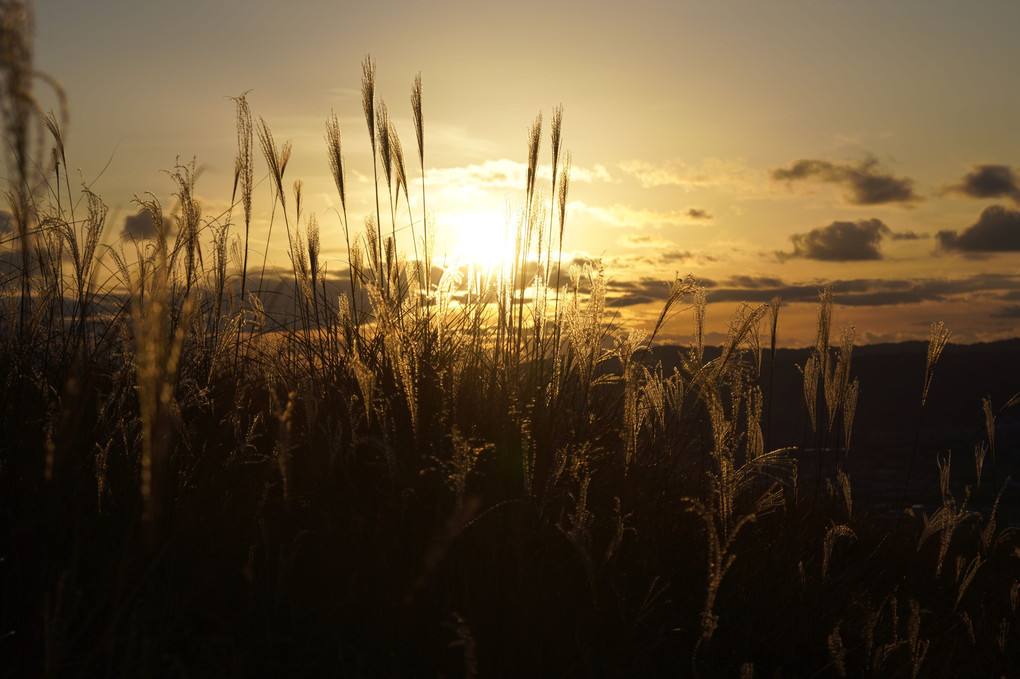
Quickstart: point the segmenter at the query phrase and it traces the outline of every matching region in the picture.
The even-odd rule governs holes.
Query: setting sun
[[[504,212],[490,211],[466,211],[448,215],[447,220],[450,227],[452,248],[450,252],[451,260],[463,264],[473,264],[488,270],[498,266],[512,257],[513,253],[507,235],[507,218]]]

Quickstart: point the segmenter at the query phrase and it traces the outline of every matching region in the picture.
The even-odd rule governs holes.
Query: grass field
[[[326,149],[343,213],[348,260],[327,277],[316,222],[304,214],[286,171],[289,150],[237,97],[238,150],[231,213],[221,220],[202,217],[193,163],[174,167],[175,205],[139,197],[154,237],[102,246],[110,226],[102,197],[68,179],[60,116],[35,110],[11,15],[6,15],[3,62],[7,224],[0,243],[0,673],[12,676],[219,676],[339,674],[343,676],[1016,676],[1019,672],[1020,540],[997,516],[1017,451],[996,446],[996,420],[1019,400],[958,404],[985,412],[986,428],[965,450],[933,451],[918,445],[924,411],[950,331],[934,322],[924,371],[912,388],[920,415],[898,424],[909,442],[893,513],[860,503],[846,461],[855,454],[858,391],[880,390],[855,378],[853,328],[832,337],[832,290],[820,289],[816,343],[803,363],[800,394],[777,399],[770,370],[782,324],[782,302],[740,308],[723,347],[703,346],[705,293],[692,278],[675,277],[657,325],[646,332],[614,323],[607,312],[605,273],[597,261],[580,267],[561,260],[571,162],[560,148],[561,114],[531,127],[526,198],[512,217],[513,255],[486,274],[433,266],[429,214],[412,214],[409,193],[422,191],[427,138],[418,79],[410,97],[416,137],[407,158],[375,91],[375,65],[366,57],[361,95],[375,158],[376,214],[346,216],[346,171],[339,120],[325,118]],[[266,266],[263,243],[248,242],[260,155],[275,199],[274,234],[289,245],[287,267]],[[695,328],[695,340],[664,370],[656,334],[679,317]],[[937,506],[916,512],[911,479],[937,473]],[[782,441],[768,423],[795,411],[804,426]],[[536,189],[537,167],[552,163],[551,197]]]

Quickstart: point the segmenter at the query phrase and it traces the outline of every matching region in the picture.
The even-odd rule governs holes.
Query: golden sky
[[[438,250],[451,260],[494,248],[482,234],[501,229],[506,201],[523,197],[527,130],[539,112],[545,117],[540,188],[550,192],[548,122],[554,107],[563,104],[563,139],[573,164],[564,247],[570,257],[602,257],[611,279],[611,304],[625,323],[642,323],[655,316],[673,275],[691,273],[708,287],[709,324],[718,333],[737,302],[764,302],[782,293],[781,339],[787,346],[811,343],[818,287],[831,281],[837,304],[836,324],[854,322],[861,342],[925,339],[932,321],[945,321],[960,342],[1020,336],[1020,90],[1018,86],[1020,3],[1001,1],[597,2],[374,2],[219,0],[36,2],[36,66],[61,81],[69,99],[68,159],[111,207],[118,231],[136,210],[131,197],[149,190],[170,206],[173,187],[164,170],[196,156],[205,215],[225,212],[232,187],[236,138],[233,97],[246,91],[254,115],[263,117],[278,141],[292,140],[294,153],[285,178],[303,180],[307,214],[316,213],[333,272],[344,258],[336,192],[326,161],[325,120],[334,109],[340,121],[352,194],[348,207],[354,225],[373,211],[371,151],[360,101],[362,59],[370,53],[378,65],[378,96],[385,100],[404,145],[412,187],[419,179],[409,96],[415,73],[423,74],[428,209],[436,215]],[[264,242],[272,200],[267,181],[257,188],[255,242]],[[680,316],[666,331],[679,339],[690,331],[689,316]],[[260,157],[255,180],[267,174]]]

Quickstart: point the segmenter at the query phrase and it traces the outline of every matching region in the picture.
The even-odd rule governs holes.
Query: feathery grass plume
[[[362,102],[368,128],[369,132],[369,136],[374,155],[376,151],[375,118],[375,89],[376,67],[375,61],[367,54],[363,60],[362,67],[363,72],[362,79]]]
[[[321,268],[320,255],[321,250],[320,233],[318,222],[314,213],[309,216],[308,224],[307,245],[312,290],[317,289],[318,278],[322,270]],[[313,306],[317,307],[314,294],[312,298]]]
[[[558,310],[558,304],[561,281],[562,253],[568,195],[570,183],[570,174],[572,161],[571,154],[567,152],[561,169],[557,195],[558,219],[557,272],[556,282],[557,302],[555,306],[554,316]]]
[[[177,191],[173,194],[178,200],[180,212],[176,217],[177,225],[177,240],[175,241],[172,259],[176,259],[177,253],[183,251],[185,259],[185,294],[188,294],[197,281],[199,268],[202,264],[202,251],[199,237],[201,216],[201,207],[195,197],[196,161],[193,157],[185,166],[177,162],[173,171],[165,171],[177,186]]]
[[[819,375],[824,377],[828,372],[831,324],[833,301],[832,285],[827,283],[819,293],[820,302],[816,326],[817,330],[815,351],[820,362],[819,369]]]
[[[357,305],[358,289],[356,272],[348,219],[346,197],[346,165],[342,150],[342,141],[340,124],[335,112],[331,111],[331,116],[326,122],[326,132],[327,152],[329,167],[337,189],[341,205],[340,213],[348,255],[348,270],[351,288],[350,304],[355,325],[358,318]]]
[[[827,646],[832,663],[840,677],[845,678],[847,675],[845,660],[846,660],[846,652],[840,631],[842,621],[838,621],[834,626],[832,631],[827,638]]]
[[[966,567],[966,570],[963,569],[962,564],[958,564],[958,572],[957,576],[958,592],[954,603],[953,610],[957,609],[965,593],[977,574],[978,570],[985,562],[980,555],[976,555]],[[967,560],[963,557],[959,557],[965,562]]]
[[[231,99],[235,102],[237,135],[237,153],[235,161],[235,179],[231,202],[235,203],[238,184],[241,191],[241,200],[245,223],[243,246],[243,260],[241,264],[241,300],[245,298],[250,229],[252,213],[252,196],[254,185],[254,133],[251,112],[245,93]]]
[[[560,153],[563,107],[561,103],[553,109],[551,128],[552,174],[553,180],[555,181],[558,162]]]
[[[916,679],[920,672],[921,667],[930,645],[930,640],[925,640],[920,638],[920,605],[916,600],[911,598],[909,602],[911,610],[911,615],[908,621],[908,647],[910,651],[911,667],[911,679]]]
[[[774,357],[776,350],[777,342],[778,320],[781,304],[781,295],[776,295],[769,301],[770,335],[770,354]]]
[[[401,143],[395,126],[391,124],[387,124],[390,149],[393,165],[394,177],[396,185],[396,195],[393,197],[395,201],[399,199],[399,195],[402,191],[405,197],[405,203],[409,205],[409,198],[407,182],[406,165]]]
[[[538,167],[538,157],[540,149],[542,122],[542,115],[540,112],[529,129],[528,138],[528,163],[526,183],[526,203],[529,208],[533,199]]]
[[[342,149],[342,141],[340,124],[335,111],[331,111],[331,116],[326,122],[327,157],[331,173],[338,191],[341,204],[341,210],[344,217],[344,226],[346,230],[346,165]]]
[[[740,303],[727,323],[728,331],[719,362],[723,367],[733,358],[738,356],[741,345],[746,345],[756,358],[756,372],[760,372],[760,340],[759,327],[761,319],[767,308],[763,305],[755,307],[745,303]]]
[[[228,261],[228,240],[230,223],[227,221],[221,225],[216,223],[211,224],[213,245],[213,282],[215,303],[212,326],[209,332],[212,347],[216,347],[219,334],[223,308],[223,301],[226,285]]]
[[[547,250],[551,252],[552,248],[552,236],[554,232],[554,220],[556,215],[555,202],[557,198],[557,174],[562,134],[562,118],[563,108],[561,104],[554,108],[551,125],[551,153],[552,157],[551,176],[552,185],[550,195],[552,204],[549,217],[548,240]]]
[[[765,450],[764,438],[761,425],[763,396],[759,386],[755,385],[748,390],[746,412],[747,419],[746,442],[747,456],[749,460],[755,460],[764,454]]]
[[[374,242],[377,248],[376,257],[378,281],[382,284],[384,279],[382,265],[383,260],[381,226],[381,212],[379,196],[378,167],[378,141],[376,131],[376,112],[375,89],[376,67],[375,61],[367,54],[362,65],[362,103],[368,129],[373,158],[373,173],[376,203],[376,213],[375,226],[377,230],[377,237]]]
[[[980,487],[982,472],[984,462],[988,449],[986,441],[979,444],[975,444],[974,448],[974,452],[976,471],[976,476],[975,487]]]
[[[951,459],[951,451],[948,451],[944,463],[941,457],[935,458],[939,473],[939,479],[941,494],[944,502],[949,497],[950,493]]]
[[[823,376],[824,397],[828,416],[828,428],[830,432],[837,413],[844,403],[849,382],[850,366],[855,337],[855,326],[851,323],[841,331],[840,346],[836,363],[831,372]]]
[[[705,319],[707,303],[706,291],[702,286],[696,285],[693,290],[694,326],[694,345],[695,357],[698,364],[702,363],[704,355],[705,323]]]
[[[291,140],[287,140],[281,147],[277,147],[270,129],[264,119],[260,116],[257,132],[261,148],[274,183],[275,195],[282,207],[286,210],[286,194],[282,184],[287,164],[290,158],[292,150]]]
[[[698,287],[692,276],[688,275],[681,278],[678,272],[668,287],[667,295],[659,315],[654,325],[646,347],[646,353],[650,350],[660,330],[677,312],[677,306],[686,295],[700,290],[704,293],[703,289]]]
[[[989,449],[991,454],[993,477],[995,472],[996,451],[995,440],[995,421],[996,417],[993,410],[990,397],[982,397],[982,408],[984,416],[984,420]]]
[[[990,554],[993,547],[1001,541],[1003,535],[997,531],[996,526],[999,506],[1004,493],[1012,481],[1011,477],[1007,476],[998,493],[994,501],[986,523],[980,534],[982,554],[987,558]],[[1006,530],[1011,532],[1012,528]],[[1016,556],[1020,556],[1019,551]]]
[[[305,237],[299,225],[295,230],[293,239],[290,244],[290,256],[296,279],[307,303],[311,304],[314,291],[311,284],[308,256],[308,252],[305,245]]]
[[[411,102],[418,153],[422,192],[422,240],[423,248],[422,277],[420,294],[428,295],[431,282],[431,238],[435,236],[429,232],[426,205],[425,176],[424,149],[424,132],[422,106],[422,80],[420,71],[416,76],[412,87]]]
[[[301,221],[302,213],[303,183],[301,179],[296,179],[292,185],[295,198],[295,221],[298,225]]]
[[[582,383],[587,391],[597,362],[600,345],[603,335],[603,321],[605,306],[606,285],[604,267],[600,259],[592,264],[585,263],[582,274],[587,278],[589,287],[588,298],[583,309],[580,304],[578,286],[578,272],[571,266],[571,278],[575,281],[574,290],[571,294],[565,316],[567,333],[578,362]]]
[[[817,405],[817,393],[819,381],[820,363],[820,359],[816,353],[812,353],[808,358],[801,370],[803,377],[803,389],[810,422],[813,432],[817,432],[817,419],[816,415]]]
[[[924,382],[921,401],[922,408],[924,407],[931,383],[935,366],[952,333],[945,327],[944,322],[932,322],[930,340],[928,345],[925,378]]]
[[[393,136],[390,131],[390,120],[387,107],[384,101],[379,100],[376,105],[376,120],[379,152],[383,167],[384,176],[388,189],[392,192],[394,158],[392,144]]]
[[[455,511],[463,509],[467,483],[467,478],[474,472],[479,455],[483,452],[493,448],[493,444],[476,445],[463,436],[455,424],[450,433],[450,438],[453,451],[451,459],[443,465],[447,473],[445,481],[448,488],[455,494]]]
[[[851,485],[849,475],[842,469],[838,469],[836,475],[836,480],[844,501],[847,513],[847,520],[852,519],[852,511],[853,507]]]
[[[757,518],[754,514],[743,515],[729,531],[721,531],[714,513],[705,507],[700,501],[688,498],[688,510],[698,515],[705,523],[708,546],[707,562],[708,568],[705,601],[700,617],[701,635],[694,649],[695,657],[700,648],[710,642],[718,626],[719,618],[715,613],[715,602],[724,577],[734,562],[737,555],[731,551],[733,541],[744,526]]]
[[[778,329],[778,320],[781,304],[781,295],[776,295],[769,301],[770,337],[770,355],[768,391],[770,397],[768,400],[768,407],[766,416],[767,424],[768,438],[766,438],[766,447],[769,447],[772,428],[772,409],[774,386]]]
[[[969,495],[969,487],[965,489],[963,502],[957,500],[948,490],[951,459],[950,452],[943,463],[942,458],[937,459],[942,493],[942,505],[931,518],[924,516],[924,526],[917,545],[919,551],[928,539],[936,534],[940,535],[940,542],[935,573],[937,578],[940,574],[953,536],[958,527],[968,520],[981,516],[978,512],[968,509],[966,505]]]
[[[105,226],[108,208],[99,195],[84,185],[82,190],[87,200],[87,216],[80,226],[80,232],[75,229],[76,225],[59,218],[54,218],[44,223],[56,228],[71,256],[76,297],[72,320],[78,332],[79,341],[84,342],[86,337],[85,331],[89,313],[90,290],[96,257],[95,254]]]
[[[849,451],[853,425],[859,393],[859,379],[855,378],[848,386],[845,392],[842,405],[844,432],[844,455],[848,455]]]
[[[422,81],[421,72],[417,73],[412,87],[411,100],[413,118],[419,158],[423,166],[424,150],[423,117],[422,110]]]
[[[642,421],[639,411],[639,401],[640,391],[638,366],[634,360],[634,356],[645,337],[645,330],[631,329],[626,336],[615,340],[616,345],[615,352],[621,363],[622,380],[624,387],[624,393],[623,430],[625,441],[624,471],[626,472],[637,449],[638,436]]]

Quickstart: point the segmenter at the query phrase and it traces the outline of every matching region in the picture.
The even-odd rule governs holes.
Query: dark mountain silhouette
[[[990,505],[1007,476],[1020,479],[1020,404],[999,412],[1020,389],[1020,339],[968,345],[948,344],[935,367],[934,376],[923,412],[920,404],[927,358],[927,343],[921,341],[854,347],[850,376],[860,380],[860,392],[846,464],[857,498],[881,506],[897,503],[910,469],[910,495],[925,509],[940,503],[937,460],[951,452],[953,486],[962,494],[962,486],[976,481],[974,448],[987,440],[982,400],[989,397],[996,416],[994,466],[991,449],[986,456],[980,486],[972,495],[972,506]],[[763,349],[760,385],[766,400],[762,421],[769,447],[799,446],[801,459],[807,461],[823,449],[822,455],[832,457],[837,446],[842,456],[843,435],[838,420],[832,433],[812,433],[806,410],[801,369],[811,354],[811,349],[777,349],[773,374],[772,359],[767,348]],[[1011,481],[999,508],[1012,523],[1020,523],[1020,482]],[[661,360],[667,373],[679,363],[685,347],[666,346],[655,349],[654,360]],[[720,349],[705,347],[705,361],[718,357]],[[828,422],[819,410],[819,426],[825,428]],[[814,465],[806,464],[801,467],[809,473]]]

